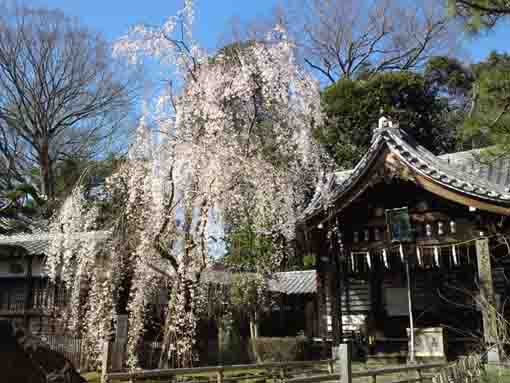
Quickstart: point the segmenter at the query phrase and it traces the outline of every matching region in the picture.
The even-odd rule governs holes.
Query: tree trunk
[[[41,193],[46,196],[51,201],[54,197],[54,184],[52,168],[52,164],[49,153],[49,144],[47,138],[42,138],[39,153],[40,178],[41,186]]]
[[[171,294],[173,295],[170,299],[165,326],[165,332],[159,364],[159,368],[181,368],[192,367],[196,354],[196,346],[195,342],[197,325],[196,319],[197,315],[194,313],[195,307],[193,300],[196,287],[192,281],[186,278],[186,276],[180,275],[172,288]]]

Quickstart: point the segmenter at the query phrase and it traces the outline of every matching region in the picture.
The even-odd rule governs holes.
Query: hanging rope
[[[470,246],[481,238],[475,238],[469,240],[446,244],[428,245],[416,245],[416,252],[417,266],[424,267],[434,265],[434,267],[441,267],[441,256],[445,255],[449,258],[451,253],[451,261],[442,264],[457,266],[461,265],[461,259],[466,259],[468,264],[472,263],[470,251]],[[389,252],[397,251],[403,265],[405,262],[403,245],[400,243],[377,249],[368,251],[352,251],[350,254],[351,272],[357,272],[364,269],[364,262],[366,262],[367,269],[372,269],[373,261],[373,254],[379,254],[382,259],[382,263],[386,269],[390,270]],[[459,252],[462,247],[466,247],[466,256],[460,256]],[[482,238],[488,239],[502,236],[499,234]],[[364,261],[356,262],[356,256],[362,256]],[[449,250],[446,254],[442,253],[443,248],[448,248]]]

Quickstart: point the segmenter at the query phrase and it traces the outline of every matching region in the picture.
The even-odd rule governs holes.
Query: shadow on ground
[[[0,381],[5,382],[28,383],[86,383],[86,380],[81,377],[76,371],[70,361],[65,358],[62,354],[52,350],[39,339],[13,327],[9,321],[0,321]]]

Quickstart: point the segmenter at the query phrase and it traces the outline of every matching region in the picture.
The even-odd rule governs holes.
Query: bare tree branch
[[[407,70],[421,67],[429,57],[447,54],[457,47],[459,35],[455,22],[447,15],[444,5],[434,1],[416,1],[411,8],[409,2],[400,0],[287,0],[285,8],[277,8],[272,18],[268,20],[257,19],[244,27],[246,33],[239,32],[240,27],[236,24],[232,39],[260,39],[265,32],[276,23],[284,24],[295,43],[299,56],[304,63],[324,77],[327,82],[332,83],[341,78],[352,78],[363,72],[373,73],[390,70]]]
[[[133,99],[135,83],[119,76],[119,71],[115,71],[109,45],[97,34],[83,27],[77,21],[67,17],[57,10],[37,9],[3,4],[0,16],[0,128],[4,134],[8,130],[17,137],[17,145],[1,145],[0,170],[5,166],[14,170],[10,161],[15,161],[18,175],[38,168],[40,175],[40,191],[50,198],[54,197],[54,186],[55,168],[62,155],[91,156],[106,138],[111,137],[129,112]]]

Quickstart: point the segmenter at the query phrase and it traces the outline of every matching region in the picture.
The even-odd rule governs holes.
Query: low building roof
[[[293,294],[312,294],[317,292],[317,278],[315,270],[306,270],[304,271],[297,271],[281,272],[275,273],[269,281],[269,291],[278,292],[290,295]]]
[[[53,234],[46,232],[32,234],[26,233],[11,235],[0,235],[0,246],[5,246],[21,248],[25,250],[26,254],[31,255],[43,255],[47,254],[49,246],[50,238]],[[75,233],[76,238],[83,239],[89,237],[100,238],[106,238],[109,232],[101,231],[93,231],[91,232]]]
[[[312,294],[317,292],[316,271],[314,270],[307,270],[303,271],[276,272],[268,277],[268,289],[272,292],[290,295]],[[205,271],[201,273],[201,281],[207,283],[215,283],[223,285],[228,285],[233,283],[234,276],[241,277],[246,279],[258,277],[256,273],[234,273],[226,271],[205,270]]]

